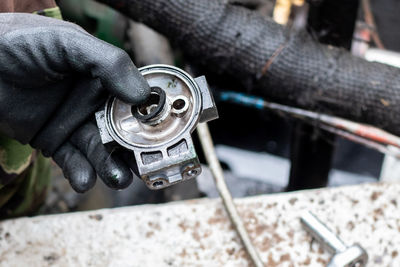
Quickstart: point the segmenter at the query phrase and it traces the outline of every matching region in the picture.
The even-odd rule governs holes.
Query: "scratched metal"
[[[4,221],[0,223],[0,266],[199,266],[248,266],[246,255],[219,201],[204,199],[158,205],[150,205],[104,210],[20,219]],[[329,259],[329,254],[323,251],[316,242],[310,245],[310,238],[301,228],[298,217],[302,210],[308,209],[312,211],[348,244],[359,242],[368,251],[370,258],[370,266],[400,266],[400,184],[380,183],[338,188],[268,195],[237,200],[238,208],[266,266],[324,266]]]

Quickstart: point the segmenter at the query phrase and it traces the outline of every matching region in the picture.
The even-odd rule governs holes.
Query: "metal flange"
[[[191,136],[191,134],[199,122],[204,122],[218,118],[218,113],[212,95],[209,90],[205,77],[192,78],[188,73],[176,67],[165,65],[151,65],[138,69],[152,88],[150,96],[146,103],[139,106],[133,106],[113,97],[108,100],[103,111],[96,112],[96,118],[103,144],[114,142],[134,153],[137,169],[141,178],[150,189],[160,189],[185,180],[195,177],[201,173],[201,169]]]

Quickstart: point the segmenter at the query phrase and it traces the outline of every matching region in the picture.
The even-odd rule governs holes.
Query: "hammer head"
[[[328,267],[361,267],[366,266],[368,260],[368,256],[366,251],[365,251],[360,245],[356,244],[352,246],[347,248],[346,250],[339,252],[333,256],[327,266]]]

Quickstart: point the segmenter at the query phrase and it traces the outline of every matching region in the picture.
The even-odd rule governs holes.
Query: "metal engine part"
[[[103,111],[96,112],[96,118],[103,144],[115,142],[134,153],[138,172],[141,178],[150,189],[161,189],[197,176],[201,173],[201,167],[193,143],[191,134],[199,122],[205,122],[218,118],[218,112],[212,95],[209,90],[207,82],[204,76],[193,78],[183,70],[169,65],[150,65],[140,68],[139,70],[151,87],[151,94],[146,103],[139,106],[133,106],[113,97],[108,100]]]

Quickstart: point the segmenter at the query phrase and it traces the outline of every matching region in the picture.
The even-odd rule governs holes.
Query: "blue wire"
[[[220,93],[219,99],[224,102],[231,102],[235,103],[254,108],[259,109],[264,109],[264,101],[262,98],[254,96],[241,93],[233,92],[229,91],[225,91]]]

